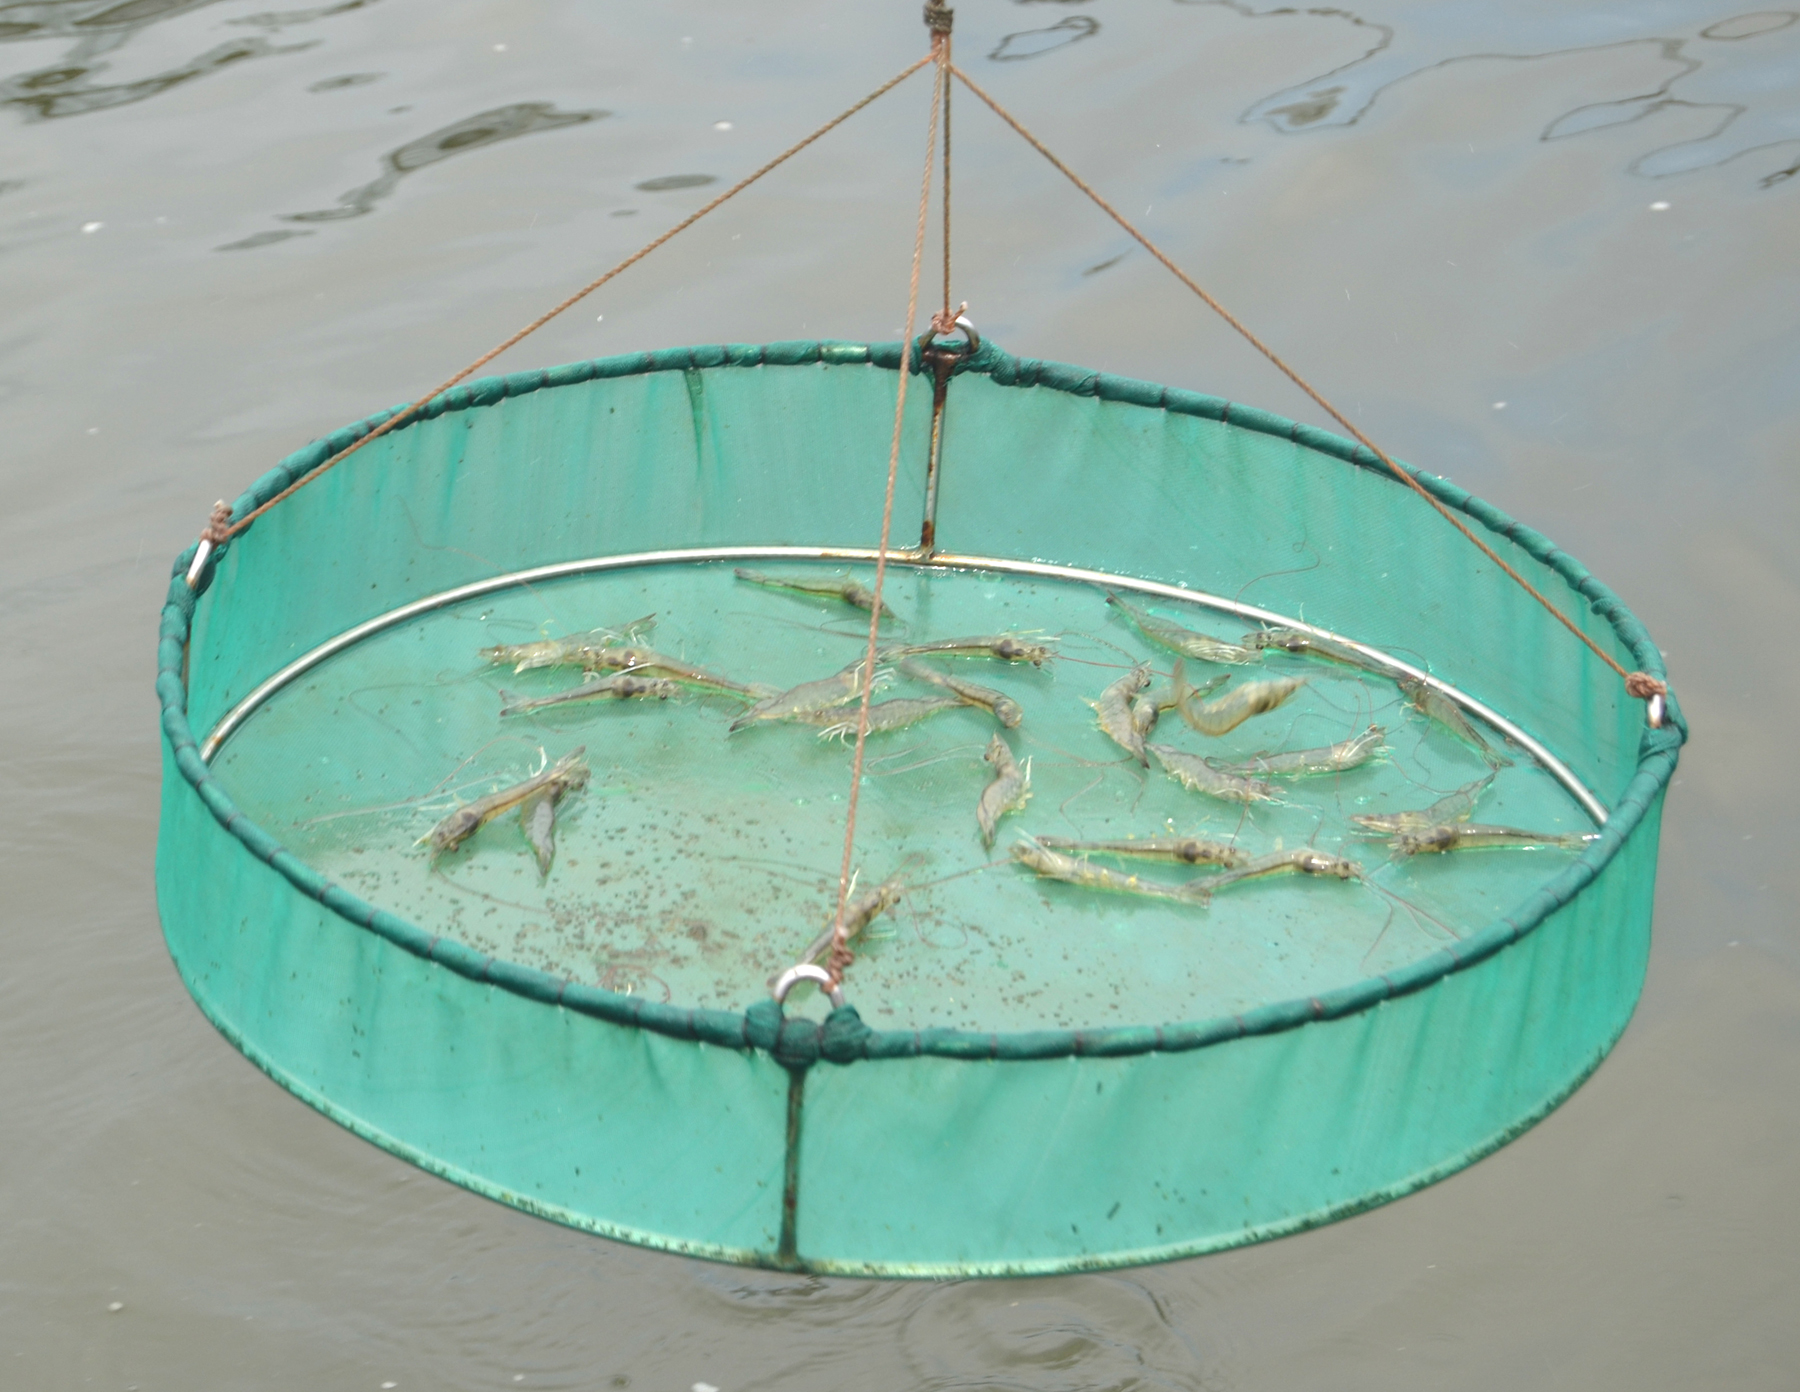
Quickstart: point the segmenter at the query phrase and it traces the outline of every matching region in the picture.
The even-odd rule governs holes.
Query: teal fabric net
[[[1240,405],[980,348],[950,382],[934,556],[901,553],[889,572],[884,644],[1019,632],[1051,653],[1045,663],[925,659],[1017,703],[1016,729],[969,705],[870,738],[857,832],[858,889],[891,881],[901,893],[858,941],[838,1010],[805,985],[776,1006],[767,981],[802,955],[834,907],[851,756],[816,724],[729,729],[748,703],[688,686],[668,699],[592,700],[500,713],[577,686],[580,674],[486,662],[479,651],[655,617],[639,640],[661,653],[771,690],[830,675],[861,655],[868,616],[838,601],[746,584],[739,566],[787,577],[871,577],[900,359],[899,346],[801,343],[670,350],[517,375],[460,388],[279,505],[207,563],[199,592],[173,579],[160,648],[166,772],[157,886],[171,952],[208,1017],[279,1083],[378,1144],[489,1196],[607,1236],[716,1258],[830,1272],[933,1276],[1058,1271],[1170,1258],[1290,1232],[1388,1200],[1470,1163],[1546,1113],[1596,1066],[1625,1024],[1644,976],[1661,797],[1686,730],[1676,701],[1660,730],[1593,654],[1366,453],[1335,437]],[[1447,685],[1492,755],[1410,706],[1392,676],[1274,650],[1232,680],[1308,679],[1281,707],[1214,738],[1163,714],[1153,741],[1226,762],[1333,743],[1378,725],[1384,754],[1344,772],[1280,782],[1277,800],[1244,805],[1200,796],[1107,738],[1089,703],[1140,661],[1168,682],[1174,660],[1106,599],[1111,591],[1154,617],[1233,642],[1275,621],[1316,626]],[[1306,848],[1355,862],[1357,875],[1250,879],[1195,903],[1040,879],[1007,855],[1021,835],[1088,841],[1157,835],[1205,836],[1255,856]],[[1661,675],[1656,646],[1614,595],[1545,539],[1439,479],[1419,477],[1624,665]],[[510,813],[438,857],[422,841],[445,816],[578,750],[590,777],[559,803],[548,873]],[[1476,783],[1475,820],[1591,841],[1402,857],[1352,818],[1417,808]],[[985,848],[974,815],[995,733],[1030,771],[1031,797]],[[931,392],[909,394],[897,518],[918,527]],[[373,427],[378,415],[294,455],[236,502],[240,516]],[[1093,860],[1163,887],[1203,880],[1216,870]],[[898,669],[884,698],[943,695]]]

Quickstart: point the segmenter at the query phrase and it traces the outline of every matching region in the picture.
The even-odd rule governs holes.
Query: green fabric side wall
[[[1456,952],[1407,983],[1361,983],[1341,1000],[1271,1005],[1254,1038],[1234,1039],[1230,1021],[1105,1032],[1115,1039],[1007,1037],[1008,1062],[980,1062],[997,1042],[981,1036],[921,1041],[845,1028],[837,1058],[870,1061],[810,1070],[801,1166],[800,1257],[817,1269],[920,1275],[1066,1269],[1158,1259],[1275,1235],[1387,1200],[1466,1164],[1548,1111],[1597,1063],[1628,1018],[1643,976],[1662,790],[1685,727],[1644,736],[1641,703],[1421,502],[1338,440],[1224,403],[988,350],[951,388],[940,545],[1143,575],[1242,597],[1416,657],[1538,734],[1610,803],[1636,771],[1647,815],[1623,846],[1616,833],[1582,859],[1601,878],[1576,895],[1584,870],[1482,935],[1489,945],[1528,936],[1459,971]],[[895,389],[895,349],[803,344],[673,350],[470,384],[283,504],[227,549],[194,610],[189,688],[179,682],[187,598],[164,619],[165,791],[157,884],[172,953],[208,1017],[281,1084],[367,1138],[482,1193],[612,1237],[730,1260],[769,1261],[778,1228],[787,1074],[769,1055],[777,1021],[716,1012],[707,1037],[743,1036],[758,1050],[700,1046],[677,1037],[681,1013],[643,1030],[563,1009],[533,973],[463,961],[453,970],[406,949],[410,927],[385,938],[340,915],[365,911],[290,859],[264,864],[275,842],[241,816],[193,758],[183,703],[200,734],[251,687],[316,642],[410,599],[505,570],[615,552],[733,543],[874,545]],[[1648,635],[1603,587],[1511,520],[1472,500],[1470,514],[1531,546],[1498,546],[1610,650],[1660,672]],[[914,392],[894,539],[913,539],[928,392]],[[355,435],[351,426],[259,481],[260,497]],[[795,1057],[817,1057],[821,1039],[795,1030]]]
[[[1659,799],[1634,842],[1589,889],[1528,937],[1473,969],[1354,1015],[1195,1051],[1018,1063],[917,1058],[883,1064],[876,1080],[857,1068],[809,1072],[799,1178],[798,1255],[811,1271],[926,1277],[1031,1274],[1127,1265],[1192,1255],[1299,1231],[1394,1199],[1470,1164],[1546,1115],[1599,1064],[1630,1018],[1647,965]]]
[[[1007,387],[972,372],[956,379],[947,420],[939,518],[939,544],[947,551],[1029,557],[1181,584],[1303,618],[1419,662],[1532,730],[1610,804],[1632,774],[1644,708],[1536,603],[1398,481],[1368,468],[1350,468],[1282,438],[1209,420],[1041,388]],[[1608,622],[1560,575],[1501,536],[1488,540],[1605,648],[1631,662]]]
[[[844,367],[729,368],[609,378],[499,400],[491,406],[445,413],[385,435],[275,508],[224,551],[212,582],[231,602],[201,602],[195,617],[188,710],[200,734],[259,681],[333,634],[412,599],[494,574],[570,559],[667,547],[742,543],[875,545],[878,541],[897,374],[860,363]],[[901,472],[901,497],[922,496],[922,473],[915,456]],[[930,394],[909,393],[924,429]]]
[[[166,937],[183,980],[209,1019],[274,1080],[365,1138],[477,1192],[560,1221],[636,1243],[739,1262],[774,1251],[780,1234],[787,1072],[764,1053],[710,1047],[593,1019],[466,978],[388,943],[305,897],[221,828],[166,755],[157,883]]]
[[[986,538],[1026,546],[1043,539],[1070,549],[1063,560],[1123,570],[1136,563],[1150,573],[1183,576],[1193,560],[1187,553],[1202,550],[1202,542],[1186,540],[1212,531],[1211,550],[1225,551],[1261,540],[1264,549],[1292,534],[1294,528],[1315,526],[1329,534],[1314,552],[1317,564],[1301,572],[1320,598],[1341,598],[1346,588],[1342,562],[1326,568],[1323,558],[1340,552],[1352,562],[1352,582],[1368,567],[1359,566],[1373,531],[1407,517],[1424,522],[1439,551],[1424,581],[1462,590],[1471,611],[1491,608],[1487,591],[1498,588],[1513,604],[1521,641],[1511,648],[1521,659],[1504,669],[1510,675],[1524,674],[1527,696],[1535,666],[1525,657],[1551,650],[1573,665],[1571,685],[1586,692],[1586,726],[1605,725],[1607,713],[1624,729],[1640,729],[1637,703],[1625,700],[1605,673],[1597,683],[1581,664],[1592,662],[1534,603],[1482,568],[1487,565],[1408,492],[1344,442],[1272,416],[1216,400],[1057,365],[1012,359],[989,345],[977,363],[993,375],[965,374],[958,388],[956,421],[972,422],[987,453],[972,461],[956,455],[958,473],[988,486],[1007,485],[1001,504],[1018,497],[1021,509],[1040,508],[1031,527],[1006,532],[1004,506],[975,507]],[[395,444],[406,442],[413,429],[428,431],[447,422],[467,435],[486,430],[492,435],[511,420],[508,436],[525,438],[524,449],[500,457],[506,442],[497,436],[489,444],[491,472],[506,474],[504,462],[550,465],[560,485],[584,452],[581,442],[594,420],[611,421],[619,409],[602,396],[581,407],[559,399],[592,390],[627,391],[652,383],[659,407],[646,400],[627,401],[625,414],[634,422],[648,419],[674,432],[676,452],[690,450],[695,462],[692,470],[667,470],[669,476],[708,476],[707,454],[731,433],[733,382],[748,396],[747,413],[757,419],[752,448],[766,452],[767,437],[785,417],[797,414],[812,420],[841,416],[853,423],[877,405],[880,413],[852,431],[840,457],[862,453],[865,433],[890,415],[891,393],[870,392],[870,362],[894,361],[893,346],[794,344],[724,349],[675,349],[634,358],[605,360],[480,382],[447,394],[419,425],[398,433]],[[444,524],[470,534],[499,526],[497,542],[523,551],[518,563],[540,558],[555,541],[556,528],[572,526],[566,507],[532,519],[534,530],[522,541],[514,530],[495,521],[514,515],[505,498],[494,499],[475,484],[485,475],[445,476],[441,469],[424,481],[438,486],[422,500],[407,500],[399,485],[408,481],[403,472],[384,484],[377,478],[366,486],[366,505],[380,510],[396,493],[406,530],[418,540],[417,512],[437,510]],[[1543,914],[1578,891],[1619,841],[1632,818],[1628,818],[1529,906],[1473,936],[1468,945],[1420,962],[1405,982],[1372,981],[1346,987],[1327,998],[1327,1015],[1364,1007],[1401,989],[1411,989],[1532,929]],[[1188,1047],[1228,1039],[1238,1033],[1290,1027],[1313,1016],[1305,1001],[1273,1004],[1245,1019],[1241,1030],[1228,1021],[1198,1022],[1167,1030],[1145,1026],[1103,1033],[1109,1037],[1092,1051],[1080,1037],[1016,1037],[1000,1043],[999,1053],[1015,1057],[1139,1048]],[[282,629],[271,617],[287,601],[294,624],[314,624],[319,596],[306,586],[289,583],[282,567],[273,568],[281,583],[259,592],[248,582],[221,608],[204,595],[197,604],[195,649],[212,647],[203,632],[210,612],[251,617],[236,621],[248,644],[272,634],[278,643]],[[1558,563],[1560,571],[1520,554],[1521,564],[1541,570],[1544,584],[1568,586],[1572,576],[1601,599],[1599,620],[1621,625],[1616,638],[1629,638],[1641,662],[1657,667],[1656,654],[1637,622],[1582,570],[1514,522],[1449,485],[1432,485],[1503,534],[1531,541],[1535,550]],[[1068,527],[1068,508],[1042,510],[1043,489],[1016,489],[1020,473],[1049,476],[1048,463],[1060,452],[1071,476],[1064,484],[1104,488],[1117,513],[1130,519],[1154,518],[1154,527]],[[361,576],[401,571],[402,597],[415,597],[420,587],[412,570],[429,562],[477,574],[492,573],[480,554],[466,548],[434,545],[423,551],[400,544],[386,546],[379,559],[342,567],[353,576],[348,601],[362,605]],[[1646,735],[1634,798],[1649,796],[1665,781],[1682,734],[1676,711],[1677,729]],[[297,470],[305,469],[369,425],[365,421],[309,448],[260,481],[244,503],[269,494]],[[793,500],[783,486],[788,473],[780,447],[755,477],[779,480],[774,488],[757,486],[759,509],[787,507]],[[1445,660],[1436,664],[1441,672],[1457,657],[1452,639],[1464,630],[1446,628],[1433,603],[1424,614],[1425,638]],[[601,441],[611,475],[632,479],[628,443],[642,431],[634,425],[619,437]],[[992,1049],[984,1036],[930,1039],[927,1051],[960,1057],[985,1057]],[[889,1057],[913,1050],[914,1040],[874,1036],[860,1056]],[[533,444],[533,418],[504,412],[531,402],[549,418],[549,440]],[[1218,507],[1194,508],[1189,500],[1202,494],[1232,499],[1233,525],[1220,528]],[[238,816],[233,824],[251,849],[267,858],[266,835]],[[657,1012],[672,1034],[693,1037],[689,1013],[678,1009]],[[800,370],[768,376],[771,369],[717,368],[718,363],[762,364],[781,361],[800,365]],[[713,500],[709,516],[736,520],[740,509],[727,497]],[[1582,743],[1576,729],[1574,762],[1598,761],[1600,745]],[[652,446],[636,473],[657,475],[663,449]],[[342,484],[335,472],[299,496],[323,495]],[[527,994],[554,988],[555,983],[525,981],[536,974],[513,971]],[[1407,558],[1407,536],[1389,537],[1390,557]],[[707,1036],[716,1028],[736,1042],[743,1032],[721,1020],[706,1027]],[[341,544],[347,532],[327,526],[317,530],[317,538]],[[616,998],[593,1001],[600,1015],[617,1018]],[[669,538],[655,532],[645,545],[685,539],[679,528]],[[1630,766],[1621,758],[1609,773],[1615,779],[1627,774]],[[391,442],[383,439],[364,454],[373,461]],[[567,437],[577,442],[557,456],[551,446]],[[984,401],[995,418],[984,429],[979,415]],[[1148,497],[1131,489],[1147,480],[1156,491]],[[1403,611],[1382,609],[1394,623],[1405,620]],[[1474,567],[1466,578],[1453,575],[1457,565]],[[558,392],[543,392],[542,387],[567,379]],[[302,879],[295,882],[310,895],[318,890]],[[219,804],[220,817],[233,815],[228,803]],[[1653,743],[1669,757],[1649,757]],[[545,397],[559,398],[554,407],[542,407]],[[1241,571],[1250,563],[1240,556],[1234,568]],[[1258,520],[1272,505],[1278,515]],[[719,377],[712,387],[705,385],[710,372]],[[573,554],[587,554],[587,546],[574,546]],[[922,434],[924,419],[918,419],[914,434]],[[1346,458],[1358,462],[1358,467],[1344,468]],[[185,608],[196,608],[180,590]],[[679,399],[670,384],[680,381]],[[1005,550],[1005,544],[976,549]],[[266,583],[272,571],[259,569]],[[1304,598],[1292,606],[1304,612]],[[421,453],[432,454],[429,439]],[[1360,508],[1372,521],[1357,517]]]

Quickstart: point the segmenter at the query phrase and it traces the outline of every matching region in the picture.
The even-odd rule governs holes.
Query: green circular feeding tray
[[[630,623],[658,653],[770,690],[826,676],[861,656],[868,616],[833,599],[748,584],[740,567],[788,578],[870,577],[901,354],[898,345],[798,343],[671,350],[526,373],[457,389],[260,518],[186,584],[183,556],[163,616],[160,675],[166,767],[157,892],[174,960],[209,1019],[281,1085],[370,1140],[479,1193],[602,1235],[709,1258],[842,1274],[929,1276],[1055,1272],[1169,1259],[1292,1232],[1396,1197],[1470,1163],[1544,1115],[1594,1068],[1627,1022],[1645,971],[1661,801],[1685,726],[1651,729],[1613,674],[1367,453],[1331,435],[1221,400],[979,348],[950,381],[936,500],[936,549],[890,560],[883,645],[1012,632],[1048,650],[1043,663],[926,657],[929,668],[993,688],[1023,712],[1015,729],[970,704],[870,738],[855,845],[859,882],[902,891],[859,941],[838,1009],[804,985],[777,1007],[767,983],[801,956],[833,913],[850,775],[849,748],[817,725],[737,722],[749,702],[690,686],[670,698],[530,704],[577,684],[564,669],[513,670],[480,650]],[[1150,616],[1230,642],[1273,624],[1352,641],[1382,672],[1274,650],[1237,679],[1307,678],[1280,708],[1213,738],[1166,714],[1151,740],[1226,764],[1382,729],[1384,756],[1246,806],[1199,795],[1107,739],[1088,703],[1140,661],[1171,677],[1172,661],[1108,594]],[[1020,836],[1087,841],[1174,834],[1224,841],[1248,855],[1305,847],[1356,862],[1356,876],[1250,879],[1203,898],[1144,897],[1040,878],[1007,856]],[[1441,480],[1420,478],[1598,641],[1632,667],[1661,673],[1658,650],[1612,594],[1544,539]],[[1569,845],[1396,857],[1353,818],[1418,807],[1477,783],[1479,820],[1590,840]],[[547,873],[510,813],[436,856],[425,838],[446,815],[578,751],[590,776],[559,803]],[[974,816],[996,731],[1030,773],[1031,798],[985,847]],[[896,525],[914,527],[924,504],[930,392],[909,396]],[[384,413],[295,454],[238,500],[240,517],[379,424]],[[1490,745],[1486,755],[1405,701],[1394,678],[1423,677]],[[1170,887],[1205,869],[1104,863]],[[890,662],[898,698],[938,690]]]

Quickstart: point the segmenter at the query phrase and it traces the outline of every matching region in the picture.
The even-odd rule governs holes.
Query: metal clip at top
[[[980,349],[982,341],[980,334],[966,313],[967,307],[965,302],[956,312],[949,328],[941,327],[941,315],[934,315],[932,324],[916,341],[916,348],[922,356],[930,350],[949,351],[951,345],[938,345],[935,341],[938,337],[953,330],[961,333],[966,341],[959,351],[965,357],[971,356]]]
[[[232,510],[226,500],[220,499],[215,503],[206,525],[201,532],[198,548],[185,577],[188,588],[195,588],[208,560],[219,545],[229,540]]]
[[[202,538],[185,577],[187,587],[191,589],[195,588],[206,563],[214,548],[210,540]]]
[[[793,987],[803,980],[814,981],[825,992],[834,1008],[841,1008],[846,1002],[841,988],[833,982],[830,972],[815,963],[801,963],[790,967],[780,974],[772,988],[772,996],[778,1004],[783,1002]]]

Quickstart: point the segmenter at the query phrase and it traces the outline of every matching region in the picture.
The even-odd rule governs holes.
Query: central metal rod
[[[920,541],[911,559],[918,561],[929,561],[936,550],[936,518],[941,468],[943,425],[948,385],[958,363],[975,354],[981,346],[981,336],[967,316],[965,303],[949,318],[950,310],[936,317],[932,328],[918,338],[915,345],[921,362],[933,372],[934,394]],[[936,341],[939,332],[962,332],[966,341],[961,345],[940,344]],[[902,362],[902,370],[910,370],[910,364]]]
[[[934,373],[934,391],[922,521],[918,550],[920,559],[927,559],[934,553],[936,542],[935,525],[943,432],[943,419],[951,370],[958,354],[931,346],[922,354]]]

